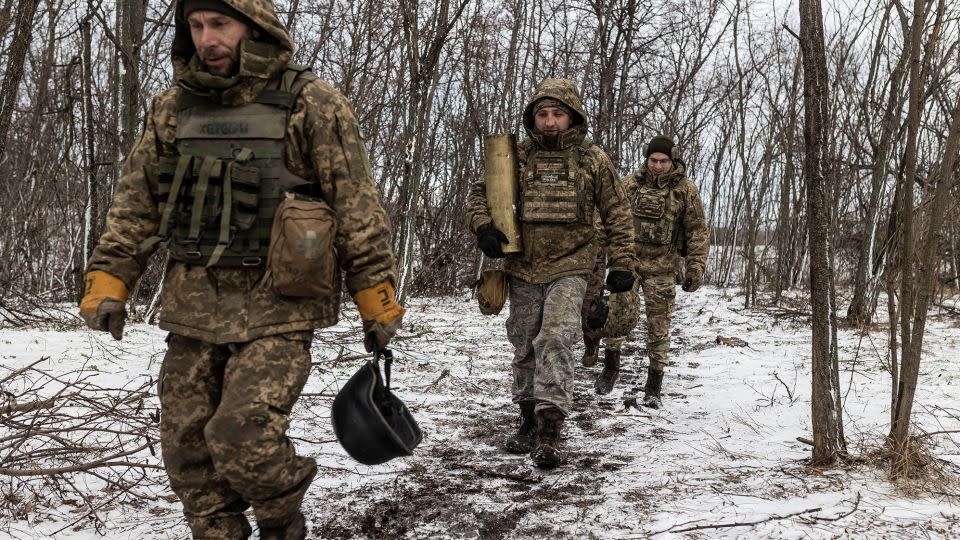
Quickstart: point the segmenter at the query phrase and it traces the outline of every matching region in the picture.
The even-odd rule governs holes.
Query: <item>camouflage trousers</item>
[[[587,281],[580,276],[567,276],[546,284],[532,284],[512,276],[509,283],[510,314],[506,323],[508,337],[514,348],[512,393],[514,402],[535,401],[537,410],[548,407],[557,407],[566,415],[571,410],[574,369],[573,345],[582,337],[579,317]]]
[[[317,470],[314,459],[297,456],[292,443],[285,435],[289,424],[288,415],[308,378],[311,362],[309,351],[312,332],[296,332],[260,338],[250,342],[226,345],[216,345],[174,334],[169,334],[168,347],[161,369],[159,385],[161,408],[160,436],[163,458],[172,489],[179,497],[194,538],[215,539],[242,539],[250,536],[251,528],[243,512],[251,505],[260,527],[285,524],[298,511],[305,493]]]
[[[675,274],[671,273],[662,274],[640,274],[640,282],[643,293],[647,323],[647,334],[646,343],[651,369],[662,371],[669,363],[669,341],[671,317],[674,306],[676,294]]]

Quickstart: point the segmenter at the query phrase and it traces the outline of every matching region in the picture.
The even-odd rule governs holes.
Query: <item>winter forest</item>
[[[420,423],[426,437],[412,457],[371,468],[343,454],[330,427],[329,409],[338,389],[366,358],[357,311],[346,294],[339,323],[314,335],[311,378],[291,416],[290,434],[300,453],[315,457],[321,469],[303,504],[311,538],[858,538],[960,538],[960,74],[960,3],[941,0],[276,0],[276,11],[296,42],[295,62],[309,66],[350,100],[364,133],[380,199],[389,216],[399,273],[397,296],[408,311],[395,341],[394,388]],[[167,254],[157,252],[126,305],[130,316],[123,342],[86,329],[78,314],[86,264],[100,235],[125,156],[139,137],[152,96],[171,85],[172,1],[0,0],[0,514],[0,538],[188,538],[178,500],[166,483],[158,440],[157,378],[167,334],[155,327]],[[523,133],[520,114],[536,84],[546,78],[569,78],[579,87],[589,119],[589,134],[624,176],[644,164],[643,144],[658,133],[674,137],[703,200],[711,238],[703,289],[677,295],[661,411],[636,406],[647,363],[642,321],[624,345],[624,369],[612,395],[593,395],[594,369],[576,365],[573,412],[563,435],[569,463],[546,473],[497,449],[517,418],[510,396],[511,347],[504,330],[505,315],[481,316],[471,290],[481,271],[491,266],[465,223],[470,185],[483,175],[485,134]]]

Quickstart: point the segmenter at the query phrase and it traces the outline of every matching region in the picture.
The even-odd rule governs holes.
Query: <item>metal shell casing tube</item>
[[[488,207],[494,225],[508,237],[509,244],[503,246],[503,253],[517,253],[523,250],[518,213],[519,189],[519,165],[517,151],[516,135],[512,134],[491,134],[485,136],[484,154],[485,160],[484,175]]]

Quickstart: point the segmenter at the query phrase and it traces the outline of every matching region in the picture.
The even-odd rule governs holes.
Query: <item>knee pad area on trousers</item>
[[[203,429],[206,443],[218,471],[232,479],[235,475],[256,477],[269,472],[265,470],[271,466],[277,453],[282,451],[289,443],[284,434],[289,424],[289,419],[283,410],[262,402],[251,402],[239,407],[225,410],[221,407]]]

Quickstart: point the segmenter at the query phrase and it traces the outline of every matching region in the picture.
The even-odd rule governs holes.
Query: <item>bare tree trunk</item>
[[[910,363],[914,360],[910,317],[914,314],[914,225],[913,221],[914,205],[914,188],[917,170],[917,148],[922,112],[922,87],[921,72],[922,54],[920,49],[926,16],[926,9],[923,0],[915,0],[910,47],[910,68],[908,126],[905,156],[905,172],[902,182],[901,226],[900,311],[901,365],[893,425],[891,427],[891,436],[895,452],[902,455],[907,450],[910,412],[917,380],[908,380],[915,368]],[[904,459],[895,458],[892,470],[893,474],[903,474]],[[916,358],[919,364],[919,353]]]
[[[34,26],[34,17],[40,0],[28,0],[20,3],[18,11],[6,69],[0,90],[0,163],[4,158],[7,137],[13,111],[16,106],[18,91],[23,75],[23,71],[26,54],[30,46],[32,33]]]
[[[871,172],[870,196],[864,226],[863,240],[855,273],[853,296],[849,305],[846,318],[849,323],[855,326],[864,326],[869,324],[872,318],[872,309],[868,309],[868,301],[871,296],[869,288],[876,286],[876,275],[872,272],[875,250],[877,228],[879,223],[881,197],[888,174],[888,160],[893,148],[896,132],[899,126],[903,105],[902,88],[908,52],[905,50],[890,78],[887,104],[883,112],[883,120],[880,126],[881,133],[873,149],[873,166]],[[884,29],[879,32],[871,69],[876,69],[892,4],[887,7],[882,24]],[[866,117],[870,112],[866,91],[861,106],[862,112]]]
[[[83,165],[87,180],[87,197],[84,215],[84,254],[83,265],[85,269],[99,238],[99,224],[101,189],[98,180],[94,138],[93,101],[92,26],[94,8],[92,0],[88,0],[88,13],[81,23],[82,49],[82,77],[81,81],[82,97],[81,103],[82,111],[82,122],[84,127],[83,140]]]
[[[143,114],[140,98],[140,79],[139,72],[140,56],[146,16],[146,4],[144,0],[127,0],[116,5],[121,14],[120,21],[121,25],[119,29],[121,50],[120,101],[120,152],[123,156],[130,150],[135,142]]]
[[[804,73],[804,136],[806,148],[804,171],[807,181],[808,232],[810,247],[810,277],[812,312],[812,421],[814,445],[811,464],[822,466],[835,462],[842,447],[839,428],[839,404],[835,400],[832,356],[835,350],[832,345],[832,325],[834,314],[831,295],[833,272],[830,262],[830,231],[831,211],[829,177],[826,173],[825,150],[830,145],[826,142],[828,111],[828,74],[823,33],[822,10],[820,0],[800,0],[800,40]]]
[[[791,275],[793,263],[792,237],[793,233],[791,207],[791,198],[797,178],[794,157],[795,153],[794,136],[796,129],[796,115],[798,90],[800,85],[801,66],[798,58],[789,92],[787,118],[784,131],[781,136],[784,155],[784,172],[780,188],[779,209],[776,231],[777,245],[776,287],[774,304],[779,305],[783,291],[792,285]]]
[[[955,108],[943,159],[937,169],[937,178],[931,175],[931,180],[937,179],[937,185],[930,213],[921,260],[920,279],[917,289],[917,296],[913,314],[912,335],[910,339],[911,347],[904,351],[902,362],[901,390],[897,400],[896,415],[894,423],[893,438],[896,451],[893,464],[893,474],[900,476],[909,474],[910,465],[909,438],[909,427],[915,393],[918,380],[924,331],[927,312],[936,281],[937,272],[941,258],[940,243],[943,221],[948,205],[949,192],[954,175],[954,167],[960,148],[960,103]]]
[[[436,83],[436,78],[441,52],[450,31],[469,1],[461,0],[451,18],[449,11],[450,0],[443,0],[436,6],[433,36],[426,50],[420,53],[419,0],[401,0],[405,36],[407,40],[410,83],[410,94],[407,112],[406,146],[401,195],[403,212],[400,227],[400,248],[398,252],[398,266],[400,270],[397,292],[400,301],[404,301],[411,282],[414,259],[414,229],[416,222],[415,202],[420,193],[420,187],[426,118],[432,103],[432,88]]]

